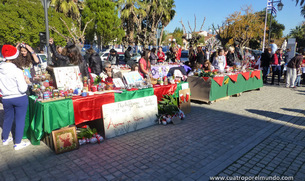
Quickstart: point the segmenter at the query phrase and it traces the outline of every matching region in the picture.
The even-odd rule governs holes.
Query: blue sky
[[[263,10],[267,4],[267,0],[175,0],[176,9],[176,14],[174,18],[165,29],[170,32],[173,32],[176,27],[183,28],[180,22],[181,18],[188,32],[188,20],[192,29],[194,28],[194,14],[196,15],[197,21],[197,26],[196,31],[199,31],[201,25],[203,21],[204,17],[207,17],[204,25],[203,30],[207,30],[212,27],[213,22],[216,26],[217,24],[221,25],[225,18],[236,11],[240,11],[242,7],[244,7],[247,5],[251,5],[254,11],[254,12]],[[285,25],[284,35],[289,34],[290,30],[296,26],[301,24],[305,20],[300,14],[300,6],[295,6],[295,0],[281,0],[284,6],[282,11],[278,11],[276,19],[281,23]]]

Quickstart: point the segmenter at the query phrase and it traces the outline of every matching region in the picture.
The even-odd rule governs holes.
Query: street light
[[[282,10],[284,5],[281,1],[281,0],[276,1],[272,0],[271,5],[271,14],[269,28],[269,35],[268,40],[269,38],[268,42],[268,46],[270,44],[271,34],[271,28],[272,20],[273,10],[274,4],[278,3],[278,4],[277,6],[279,11],[280,11]]]
[[[51,0],[41,0],[41,2],[44,8],[45,22],[46,34],[46,38],[47,54],[47,65],[51,64],[52,63],[50,57],[49,39],[49,31],[48,16],[48,10]]]
[[[284,4],[280,1],[278,5],[278,9],[280,12],[283,8]]]

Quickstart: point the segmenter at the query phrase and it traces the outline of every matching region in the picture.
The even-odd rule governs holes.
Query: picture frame
[[[58,154],[74,150],[79,148],[79,143],[77,137],[76,131],[76,127],[74,126],[70,126],[72,127],[68,127],[62,128],[58,130],[52,131],[52,136],[53,140],[54,148],[55,153]]]

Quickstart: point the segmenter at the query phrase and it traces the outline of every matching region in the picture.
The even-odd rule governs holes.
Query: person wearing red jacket
[[[277,85],[279,85],[281,76],[281,60],[279,56],[280,51],[279,48],[276,52],[276,53],[273,54],[272,59],[271,65],[272,67],[272,80],[271,85],[275,84],[274,83],[274,79],[276,74],[278,75],[278,81]]]
[[[180,62],[181,54],[181,50],[182,52],[180,45],[178,45],[177,48],[177,53],[176,58],[178,62]]]
[[[157,55],[158,59],[157,58],[158,64],[160,62],[164,62],[165,60],[165,54],[162,50],[162,47],[159,47]]]

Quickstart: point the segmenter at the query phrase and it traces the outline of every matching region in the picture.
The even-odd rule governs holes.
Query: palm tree
[[[73,19],[78,19],[80,17],[80,13],[79,8],[77,2],[74,1],[76,0],[51,0],[51,5],[54,6],[55,10],[58,12],[64,13],[67,17],[69,17]]]
[[[290,34],[290,36],[296,38],[300,38],[304,37],[305,32],[304,31],[304,27],[300,26],[297,26],[293,29],[291,29]]]
[[[142,1],[138,0],[118,0],[118,4],[120,8],[120,13],[123,26],[126,33],[126,40],[124,40],[130,44],[134,43],[135,30],[137,26],[138,25],[142,23],[140,21],[141,17],[147,16],[146,15],[146,13],[143,7],[144,5]]]
[[[299,4],[299,1],[301,6],[304,4],[305,0],[296,0],[296,5]]]
[[[161,32],[160,37],[164,37],[163,36],[164,29],[174,17],[176,13],[177,12],[173,9],[176,7],[174,3],[174,0],[165,0],[164,3],[164,10],[161,20]],[[162,41],[159,41],[159,46],[161,45]]]

